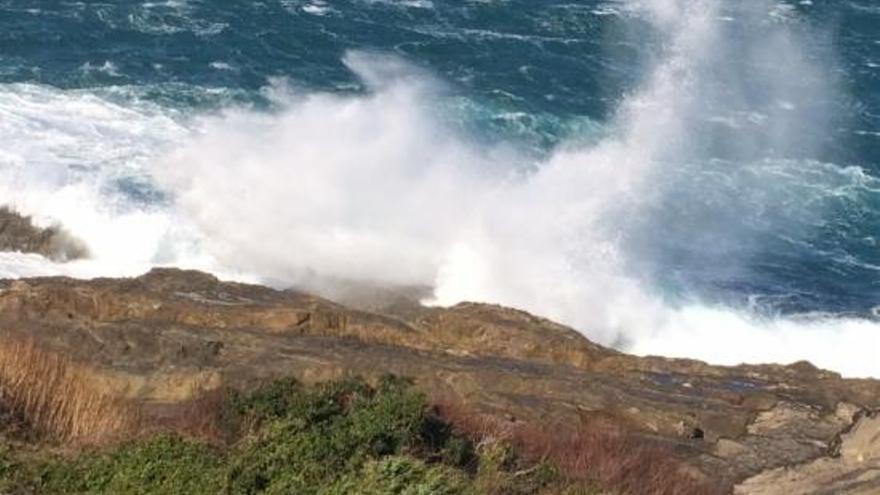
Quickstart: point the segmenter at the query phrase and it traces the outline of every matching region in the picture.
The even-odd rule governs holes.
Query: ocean
[[[0,0],[0,204],[10,205],[44,225],[59,224],[89,245],[90,259],[58,264],[35,255],[0,253],[0,277],[63,275],[82,277],[138,275],[157,265],[196,268],[237,280],[316,290],[315,279],[433,287],[430,304],[482,301],[514,306],[570,325],[599,343],[636,353],[704,359],[719,364],[808,361],[850,376],[880,376],[880,3],[873,0],[295,0],[47,1]]]

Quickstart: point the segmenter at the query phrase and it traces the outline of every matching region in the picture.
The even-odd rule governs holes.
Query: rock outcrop
[[[382,314],[349,308],[309,294],[222,281],[202,273],[159,268],[139,278],[84,281],[62,278],[43,278],[0,282],[0,326],[7,337],[28,339],[43,347],[92,366],[96,382],[109,392],[160,406],[224,384],[241,388],[272,377],[293,376],[308,383],[355,374],[371,379],[389,373],[412,377],[418,386],[439,400],[463,401],[485,412],[517,421],[573,423],[595,419],[611,421],[652,441],[664,443],[705,476],[716,478],[738,493],[772,494],[785,485],[788,493],[876,493],[878,469],[878,423],[872,411],[880,410],[880,381],[849,380],[807,364],[721,367],[694,361],[630,356],[596,345],[571,329],[521,311],[491,305],[467,303],[448,308],[426,308],[410,302]]]
[[[848,430],[840,436],[840,441],[828,455],[800,465],[780,467],[757,475],[738,485],[735,490],[735,494],[764,495],[818,494],[829,494],[874,495],[880,493],[880,415],[859,412]],[[851,408],[843,407],[843,412],[847,414],[853,413]]]
[[[55,261],[67,261],[87,257],[87,250],[84,244],[59,227],[39,228],[34,225],[29,217],[23,216],[7,208],[0,208],[0,251],[13,251],[39,254]]]

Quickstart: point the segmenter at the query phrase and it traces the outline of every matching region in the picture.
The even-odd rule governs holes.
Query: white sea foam
[[[877,361],[880,344],[880,326],[875,322],[861,319],[820,316],[797,318],[762,318],[726,309],[696,305],[666,312],[666,318],[657,319],[651,332],[640,335],[629,349],[636,353],[703,359],[714,363],[733,365],[741,363],[790,363],[802,360],[808,360],[821,368],[834,370],[850,377],[880,377]]]
[[[435,286],[434,305],[474,299],[511,305],[571,324],[593,339],[637,352],[696,357],[722,363],[807,360],[849,375],[880,375],[877,325],[866,320],[759,318],[724,307],[670,304],[635,267],[633,255],[651,251],[627,242],[664,193],[691,194],[674,181],[694,176],[687,171],[705,164],[709,156],[693,142],[706,137],[706,121],[722,119],[740,140],[735,145],[759,179],[742,183],[757,189],[755,211],[766,207],[782,172],[794,183],[820,173],[819,164],[796,168],[763,167],[749,158],[799,144],[796,137],[822,124],[799,106],[778,105],[782,101],[807,101],[832,89],[799,52],[797,40],[782,24],[771,25],[767,39],[753,39],[745,49],[729,46],[721,0],[632,0],[621,10],[649,21],[664,36],[663,50],[639,89],[625,99],[602,141],[587,147],[567,144],[539,163],[524,163],[503,146],[487,148],[455,132],[436,114],[443,87],[422,70],[398,59],[350,52],[344,61],[371,90],[361,97],[298,92],[277,85],[272,92],[279,108],[270,113],[237,108],[184,123],[151,106],[122,107],[86,94],[25,86],[0,86],[0,166],[4,170],[1,198],[43,221],[59,221],[89,244],[95,259],[61,266],[27,255],[0,255],[0,276],[59,272],[82,276],[130,274],[156,264],[180,264],[292,286],[319,276]],[[132,177],[150,176],[173,200],[169,205],[138,205],[108,189],[121,171]],[[748,56],[749,67],[762,67],[751,79],[770,95],[770,106],[751,106],[747,87],[735,78],[741,66],[720,70],[718,56]],[[721,230],[736,238],[737,226],[694,221],[686,232]],[[774,4],[756,2],[739,16],[767,17]],[[806,226],[822,211],[791,211]],[[732,257],[724,270],[736,270],[741,260]],[[708,171],[728,182],[738,175]]]
[[[3,276],[63,274],[87,277],[102,275],[134,275],[156,264],[175,263],[214,269],[198,251],[196,234],[185,226],[185,221],[160,205],[141,206],[120,189],[126,181],[145,180],[143,167],[147,160],[188,136],[191,131],[158,108],[147,105],[119,105],[83,91],[63,91],[35,85],[0,85],[0,174],[0,202],[32,216],[39,225],[59,223],[86,243],[92,255],[92,259],[63,264],[53,264],[32,256],[0,258],[0,272]]]
[[[205,232],[210,251],[223,262],[274,278],[296,282],[315,272],[330,277],[369,279],[392,283],[424,283],[432,280],[441,261],[443,246],[461,226],[459,221],[477,209],[490,185],[485,185],[479,174],[492,175],[492,160],[453,136],[435,122],[423,101],[431,83],[399,61],[377,62],[367,55],[350,55],[346,62],[359,69],[364,81],[379,89],[375,95],[359,98],[319,95],[292,96],[281,90],[275,90],[289,105],[278,115],[232,110],[204,122],[205,133],[161,161],[155,172],[161,184],[176,194],[177,203]]]
[[[98,72],[103,73],[107,75],[115,77],[119,77],[120,75],[118,66],[109,60],[99,65],[94,65],[89,62],[84,63],[80,68],[81,71],[87,74],[93,72]]]

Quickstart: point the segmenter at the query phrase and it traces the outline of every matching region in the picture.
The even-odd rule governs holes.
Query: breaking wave
[[[809,291],[785,285],[784,271],[795,269],[787,255],[798,252],[822,269],[880,269],[844,250],[827,248],[827,231],[848,215],[874,219],[879,183],[861,167],[836,165],[817,158],[832,122],[828,105],[840,91],[829,67],[814,63],[795,15],[763,0],[732,7],[719,0],[634,0],[615,4],[612,12],[648,27],[656,55],[644,64],[644,78],[621,102],[605,124],[564,141],[538,156],[512,140],[485,140],[468,132],[451,89],[430,71],[397,56],[350,50],[342,60],[366,89],[360,94],[306,90],[278,80],[265,91],[269,109],[230,105],[218,111],[187,114],[132,98],[24,84],[0,85],[0,140],[16,144],[0,148],[0,196],[40,222],[59,222],[86,242],[94,258],[60,265],[27,255],[0,256],[0,276],[60,273],[79,276],[128,275],[162,264],[201,268],[230,277],[287,286],[308,286],[318,277],[434,287],[433,305],[475,300],[515,306],[572,325],[599,342],[638,353],[699,358],[718,363],[808,361],[853,376],[880,376],[880,328],[867,314],[811,308]]]

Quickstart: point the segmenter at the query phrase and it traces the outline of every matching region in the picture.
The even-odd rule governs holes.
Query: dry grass
[[[143,427],[146,434],[165,432],[174,432],[185,437],[196,439],[215,445],[224,445],[230,440],[230,436],[234,433],[225,422],[229,399],[229,389],[221,387],[216,389],[206,390],[201,389],[192,391],[191,399],[177,403],[147,408]]]
[[[31,341],[8,338],[0,338],[0,425],[19,434],[33,434],[74,447],[97,446],[168,432],[220,445],[227,440],[228,434],[222,423],[228,392],[225,388],[213,390],[192,390],[192,399],[171,404],[146,404],[116,396],[101,389],[95,372],[59,354],[44,350]]]
[[[714,495],[723,491],[711,483],[697,478],[694,473],[667,448],[628,433],[606,421],[564,426],[554,425],[538,425],[505,421],[486,415],[477,414],[458,404],[448,402],[437,405],[438,414],[459,432],[482,444],[503,442],[510,445],[521,458],[529,463],[548,462],[556,467],[562,476],[572,481],[588,483],[622,495]]]
[[[68,444],[87,445],[100,444],[137,433],[141,428],[142,418],[139,408],[128,401],[105,394],[90,378],[87,369],[60,355],[41,349],[32,342],[3,337],[0,341],[0,407],[8,417],[14,418],[36,433]]]

